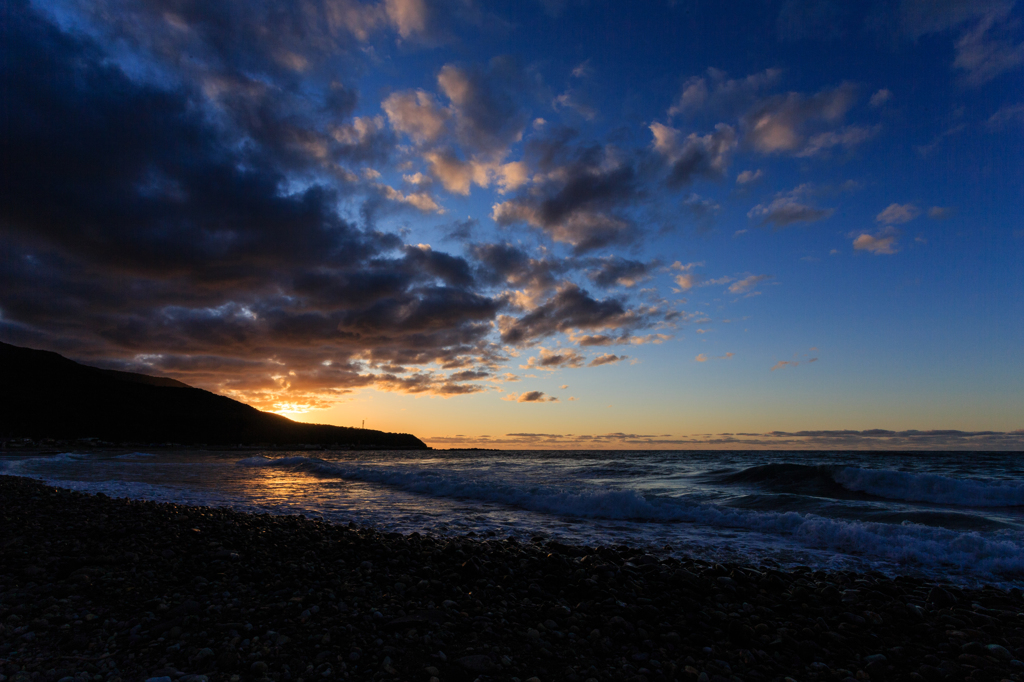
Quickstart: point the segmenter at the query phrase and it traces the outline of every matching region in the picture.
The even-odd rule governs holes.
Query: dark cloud
[[[618,256],[608,256],[600,259],[592,259],[590,263],[592,267],[587,274],[591,281],[597,285],[606,288],[617,286],[631,287],[650,277],[651,273],[658,265],[657,261],[644,262],[622,258]]]
[[[357,360],[395,367],[435,362],[451,368],[494,363],[501,357],[487,339],[501,302],[476,292],[471,266],[465,259],[426,248],[404,246],[397,237],[354,226],[336,213],[340,195],[326,182],[292,183],[297,156],[267,141],[238,145],[237,130],[210,117],[206,95],[183,86],[158,86],[128,77],[91,39],[67,35],[17,0],[6,13],[0,70],[0,94],[7,110],[2,158],[0,284],[4,336],[62,350],[80,359],[123,359],[140,369],[163,370],[206,386],[256,397],[286,394],[300,400],[318,392],[375,384],[385,388],[448,395],[476,389],[418,375],[401,378],[368,373]]]
[[[588,367],[595,367],[608,364],[614,364],[622,361],[628,359],[629,356],[623,355],[608,354],[606,353],[592,359],[590,363],[588,363]]]
[[[509,285],[515,287],[523,287],[535,292],[541,293],[549,291],[555,287],[559,280],[559,276],[566,272],[572,264],[549,257],[541,258],[533,258],[525,251],[508,243],[490,243],[486,244],[473,244],[470,248],[470,254],[479,264],[477,275],[481,280],[494,284]]]
[[[531,141],[527,146],[527,154],[539,172],[533,176],[534,184],[510,199],[494,206],[493,217],[500,226],[523,223],[542,229],[555,241],[572,245],[577,254],[617,244],[631,244],[638,238],[639,230],[628,212],[645,194],[641,173],[635,160],[623,156],[613,149],[595,145],[575,145],[571,143],[572,132],[563,131],[550,138]]]
[[[539,352],[539,356],[530,357],[525,365],[520,365],[520,369],[547,369],[576,368],[582,366],[586,361],[585,357],[578,352],[572,349],[563,349],[549,350],[542,347]]]
[[[443,67],[438,76],[438,86],[451,102],[454,110],[456,133],[464,149],[471,153],[487,155],[501,152],[521,137],[530,115],[521,102],[529,88],[529,82],[512,57],[494,57],[485,67],[448,64]]]
[[[538,391],[532,391],[521,394],[517,399],[517,402],[559,402],[558,398],[546,396],[544,392]]]
[[[829,217],[835,212],[832,208],[824,209],[818,208],[808,203],[808,198],[816,192],[809,184],[804,184],[790,191],[776,194],[772,201],[754,206],[747,214],[749,218],[759,221],[762,225],[770,223],[778,229],[798,222],[815,222]]]
[[[654,122],[650,127],[654,137],[654,149],[665,157],[669,164],[667,182],[670,187],[679,187],[690,183],[698,177],[716,179],[723,177],[730,161],[731,155],[737,144],[737,136],[734,128],[726,124],[719,123],[713,132],[702,136],[694,133],[681,140],[679,130]]]
[[[519,345],[560,332],[619,330],[621,335],[631,330],[653,324],[657,317],[657,312],[630,310],[619,300],[612,298],[601,300],[594,299],[584,290],[573,284],[568,284],[561,288],[551,299],[531,310],[520,318],[500,317],[499,324],[502,342]]]

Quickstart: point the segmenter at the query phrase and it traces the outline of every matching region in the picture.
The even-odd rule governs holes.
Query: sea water
[[[918,453],[638,451],[459,451],[264,453],[154,452],[0,456],[0,473],[33,477],[60,486],[112,496],[234,508],[242,511],[291,514],[374,527],[389,532],[552,539],[580,545],[633,545],[670,555],[784,567],[803,565],[830,570],[855,570],[920,576],[967,585],[1024,586],[1024,456],[1020,453]]]

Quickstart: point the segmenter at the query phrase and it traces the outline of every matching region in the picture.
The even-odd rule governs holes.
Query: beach
[[[962,588],[914,577],[703,562],[621,545],[592,547],[482,535],[451,537],[392,533],[293,515],[246,514],[225,509],[150,502],[75,492],[21,477],[0,476],[0,674],[12,682],[130,681],[163,678],[183,681],[381,679],[392,680],[669,680],[1024,679],[1024,602],[1019,588]]]

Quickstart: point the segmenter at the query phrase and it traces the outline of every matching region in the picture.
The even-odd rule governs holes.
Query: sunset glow
[[[59,352],[82,363],[173,378],[296,420],[413,433],[433,447],[592,449],[681,448],[1024,449],[1024,32],[1020,5],[1011,0],[937,3],[903,0],[869,4],[790,0],[722,7],[714,3],[331,1],[300,3],[11,0],[5,14],[2,96],[7,110],[0,250],[0,341]]]

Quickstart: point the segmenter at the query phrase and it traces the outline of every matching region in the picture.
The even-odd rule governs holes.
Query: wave
[[[1005,507],[1024,506],[1024,482],[1008,481],[985,481],[953,478],[936,474],[916,473],[833,465],[807,465],[780,463],[752,467],[722,477],[721,482],[737,484],[753,484],[773,491],[833,497],[841,499],[851,497],[850,493],[860,493],[890,500],[913,502],[925,502],[964,507]]]
[[[464,476],[455,472],[329,462],[301,456],[272,459],[260,456],[238,461],[241,466],[284,468],[328,477],[379,484],[418,494],[506,505],[533,512],[599,520],[690,523],[712,528],[740,529],[782,537],[808,548],[831,550],[915,567],[958,567],[962,570],[995,574],[1024,574],[1024,533],[1008,530],[985,534],[907,523],[899,524],[826,518],[792,511],[759,511],[726,507],[679,497],[644,495],[634,490],[565,490],[542,486],[532,486]]]
[[[1010,481],[983,481],[968,479],[958,479],[935,474],[915,473],[887,470],[862,469],[855,467],[845,467],[834,473],[835,480],[849,490],[863,492],[887,499],[973,507],[1003,507],[1024,506],[1024,482]]]

